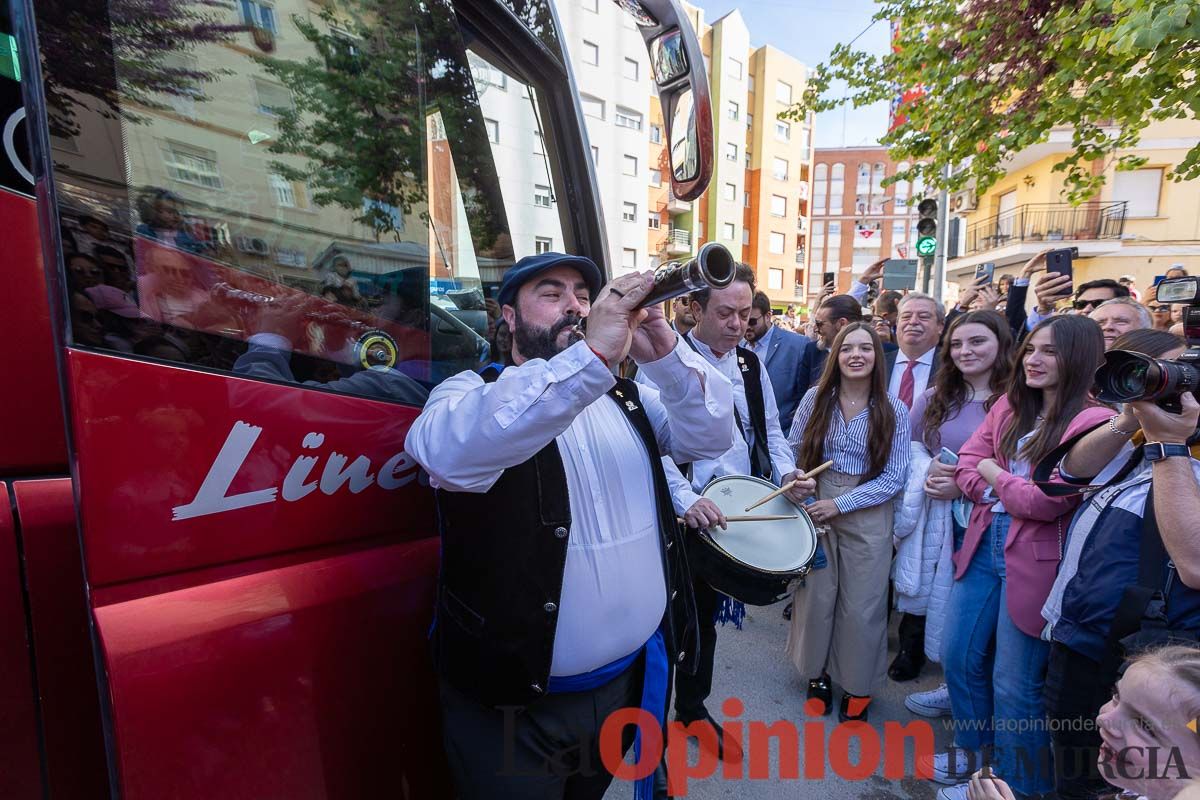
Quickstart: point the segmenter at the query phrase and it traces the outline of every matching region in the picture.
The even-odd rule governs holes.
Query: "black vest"
[[[486,494],[439,490],[435,493],[442,539],[442,561],[432,642],[434,661],[441,675],[459,690],[488,706],[526,706],[547,692],[571,522],[566,474],[556,442],[552,441],[529,460],[506,470]],[[695,671],[698,635],[696,612],[689,570],[656,439],[634,382],[618,378],[606,402],[617,402],[649,453],[660,525],[660,548],[664,558],[668,603],[664,619],[668,653],[673,664],[690,673]]]
[[[752,447],[748,445],[751,475],[770,480],[774,471],[769,450],[765,406],[761,375],[762,363],[751,350],[738,346],[736,350],[736,357],[745,388],[751,428],[754,434],[754,443]],[[682,339],[695,351],[699,353],[698,348],[688,335]],[[735,407],[734,414],[739,430],[743,429],[743,423]]]

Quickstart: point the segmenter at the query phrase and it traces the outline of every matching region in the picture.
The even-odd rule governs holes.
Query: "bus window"
[[[419,405],[434,384],[462,370],[480,370],[501,359],[496,342],[500,311],[493,298],[505,271],[516,259],[541,249],[562,249],[562,224],[539,120],[539,91],[468,47],[447,0],[245,0],[225,6],[202,0],[163,4],[158,27],[138,24],[118,0],[92,0],[96,13],[40,19],[43,53],[81,52],[75,58],[45,59],[46,90],[73,345]]]

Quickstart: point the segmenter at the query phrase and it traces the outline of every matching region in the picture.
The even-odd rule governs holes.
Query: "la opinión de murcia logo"
[[[361,454],[350,462],[349,457],[335,451],[329,453],[318,479],[309,480],[322,456],[301,454],[297,456],[280,485],[233,494],[229,493],[230,488],[262,432],[262,428],[242,421],[236,421],[191,502],[171,509],[173,522],[276,502],[281,496],[284,502],[296,502],[318,490],[329,496],[346,487],[351,494],[358,494],[374,484],[390,492],[408,485],[417,477],[417,464],[404,450],[400,451],[383,462],[377,473],[371,473],[371,460]],[[304,450],[317,450],[325,443],[325,434],[311,431],[305,435],[300,445]]]

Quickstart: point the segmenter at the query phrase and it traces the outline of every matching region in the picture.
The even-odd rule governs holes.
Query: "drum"
[[[816,552],[817,538],[816,528],[807,513],[782,495],[748,513],[744,509],[777,488],[768,481],[749,476],[727,476],[715,479],[706,486],[701,495],[717,505],[726,516],[775,515],[795,517],[781,520],[729,522],[727,531],[717,527],[707,530],[689,532],[688,556],[693,574],[721,592],[748,605],[764,606],[776,603],[789,595],[791,584],[808,573]]]

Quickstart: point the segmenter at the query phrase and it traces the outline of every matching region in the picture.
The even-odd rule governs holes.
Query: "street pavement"
[[[734,797],[743,800],[792,800],[796,798],[816,798],[868,800],[933,800],[938,784],[913,778],[913,742],[906,743],[905,778],[886,779],[881,758],[876,773],[862,780],[847,780],[834,774],[827,756],[823,779],[805,778],[804,742],[810,734],[804,723],[823,721],[826,743],[837,724],[836,707],[840,700],[840,688],[835,686],[834,711],[828,718],[808,718],[803,711],[807,677],[802,680],[784,654],[789,623],[782,619],[783,603],[770,607],[749,607],[742,631],[729,625],[719,628],[713,693],[707,706],[719,722],[727,720],[720,710],[725,698],[736,697],[746,705],[740,720],[773,723],[784,719],[793,722],[801,733],[800,779],[780,780],[777,741],[772,741],[768,779],[724,779],[719,768],[711,778],[689,780],[687,796],[692,800],[715,800]],[[919,719],[904,707],[904,698],[910,692],[935,688],[943,680],[940,666],[927,664],[918,680],[900,685],[889,680],[870,706],[869,723],[884,742],[884,722],[891,721],[904,725]],[[954,738],[944,720],[930,720],[937,748],[944,749]],[[615,781],[604,800],[628,800],[633,792],[628,782]],[[896,649],[896,614],[889,633],[889,662]],[[857,764],[859,753],[858,741],[852,737],[849,749],[852,764]],[[699,755],[696,743],[689,745],[689,762],[696,765]]]

